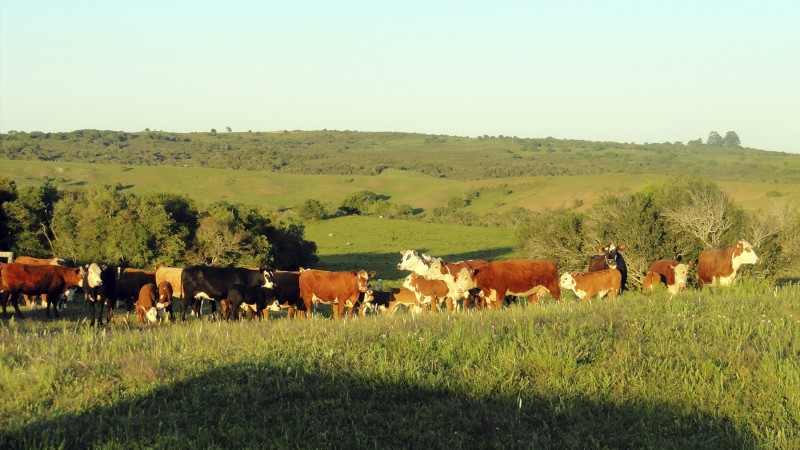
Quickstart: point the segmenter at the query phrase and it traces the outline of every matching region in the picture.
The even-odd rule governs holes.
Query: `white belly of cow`
[[[715,277],[714,280],[714,284],[717,284],[721,286],[729,286],[733,284],[736,277],[735,273],[724,277]]]
[[[509,291],[504,295],[509,296],[528,297],[534,294],[540,294],[545,289],[544,286],[538,285],[533,287],[529,290],[522,292],[513,292]]]
[[[208,295],[207,293],[203,292],[199,292],[195,294],[195,299],[201,300],[205,300],[214,301],[215,299],[209,296]]]

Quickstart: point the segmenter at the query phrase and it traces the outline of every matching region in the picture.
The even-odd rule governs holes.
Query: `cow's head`
[[[421,253],[415,250],[410,249],[399,252],[402,256],[401,262],[397,266],[397,270],[405,270],[412,271],[418,274],[423,275],[428,272],[431,265],[435,258],[423,253]]]
[[[673,270],[674,274],[675,284],[675,290],[680,291],[687,287],[688,277],[689,271],[694,266],[690,263],[686,264],[681,263],[674,266],[669,264],[669,269]]]
[[[574,275],[575,275],[575,272],[565,272],[561,277],[558,285],[562,288],[570,290],[574,290],[576,283]]]
[[[85,268],[86,272],[85,276],[87,285],[91,288],[100,287],[103,283],[101,277],[102,268],[96,263],[91,263]]]
[[[268,268],[262,268],[260,269],[259,269],[264,277],[266,283],[262,286],[268,288],[273,288],[275,287],[274,276],[274,272],[272,269]]]
[[[737,267],[743,264],[756,264],[760,260],[754,251],[750,243],[744,240],[740,240],[734,248],[733,257],[732,256],[734,267]]]
[[[353,272],[357,278],[358,284],[358,288],[360,292],[366,292],[368,289],[368,285],[369,279],[377,273],[373,271],[368,272],[362,269],[357,272]]]
[[[363,302],[361,307],[359,310],[359,315],[363,317],[367,314],[367,310],[373,311],[376,310],[376,306],[374,302],[374,294],[372,289],[369,288],[363,292]]]
[[[626,250],[626,244],[621,244],[618,246],[613,243],[610,243],[606,246],[597,246],[596,249],[598,253],[604,257],[607,267],[613,269],[617,269],[617,267],[622,256],[619,252]]]

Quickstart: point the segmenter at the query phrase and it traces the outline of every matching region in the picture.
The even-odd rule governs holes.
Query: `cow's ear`
[[[668,267],[670,270],[674,270],[675,268],[675,266],[671,264],[669,264]]]
[[[368,274],[370,278],[374,277],[376,275],[376,271],[370,271]]]
[[[689,263],[688,263],[687,267],[688,269],[692,269],[694,266],[691,262]]]
[[[603,254],[605,250],[604,247],[600,246],[597,246],[596,249],[599,254]]]
[[[616,248],[620,251],[624,251],[626,248],[626,244],[621,244]]]

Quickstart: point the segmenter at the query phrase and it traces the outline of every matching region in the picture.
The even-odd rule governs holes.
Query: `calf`
[[[403,286],[415,295],[418,306],[427,305],[427,307],[437,312],[441,301],[448,299],[448,295],[449,291],[448,286],[443,280],[429,280],[415,273],[410,273],[404,281]]]
[[[621,288],[621,274],[619,270],[615,269],[607,269],[599,271],[583,273],[573,272],[566,272],[561,277],[559,285],[565,289],[571,290],[582,300],[589,300],[596,295],[599,299],[607,295],[611,298],[615,298],[619,295]]]
[[[140,288],[137,301],[135,303],[135,308],[140,321],[143,323],[155,323],[158,319],[159,313],[163,311],[166,306],[165,304],[159,301],[159,295],[157,287],[153,283],[148,283]]]
[[[743,240],[739,240],[737,245],[731,247],[707,249],[700,253],[697,268],[698,279],[701,290],[706,285],[712,285],[729,286],[733,284],[736,278],[738,270],[743,264],[755,264],[759,262],[758,257],[749,243]]]
[[[301,298],[299,286],[286,286],[278,284],[275,284],[272,289],[274,294],[274,300],[264,313],[265,319],[268,315],[268,311],[273,311],[277,312],[283,309],[287,309],[287,318],[293,318],[298,310],[303,314],[306,312],[305,305]]]
[[[361,315],[365,314],[367,309],[373,309],[377,312],[384,314],[391,314],[395,312],[399,306],[404,306],[413,313],[420,313],[424,311],[423,307],[419,302],[415,293],[405,287],[397,289],[393,289],[390,291],[376,291],[369,288],[364,295],[364,301],[365,307],[361,311]]]
[[[614,243],[610,243],[606,246],[597,246],[596,249],[599,254],[591,259],[588,271],[592,272],[609,269],[618,269],[621,275],[621,291],[627,290],[627,265],[623,256],[620,252],[626,249],[626,244],[615,245]]]
[[[7,315],[6,307],[10,298],[19,318],[23,318],[18,306],[18,297],[20,293],[30,295],[48,295],[50,299],[57,299],[49,302],[46,309],[47,317],[50,317],[50,305],[53,305],[53,312],[55,317],[59,317],[57,304],[61,296],[70,288],[80,286],[85,276],[85,270],[81,267],[74,268],[62,266],[42,265],[30,265],[15,263],[11,263],[3,266],[0,284],[4,289],[0,297],[3,308],[3,314]]]
[[[126,309],[129,311],[133,310],[133,303],[137,297],[142,287],[147,284],[152,284],[156,285],[155,271],[147,271],[139,269],[129,268],[125,268],[119,275],[116,292],[117,298],[125,302]]]
[[[444,282],[448,289],[448,295],[446,299],[448,312],[452,310],[458,300],[464,299],[464,307],[469,308],[470,297],[469,291],[477,287],[475,279],[472,275],[473,272],[486,266],[489,262],[485,260],[469,260],[452,263],[448,263],[439,258],[435,258],[431,263],[429,268],[424,276],[431,280],[439,280]]]
[[[689,270],[694,266],[691,264],[683,264],[676,260],[666,259],[662,259],[653,262],[650,266],[643,281],[643,292],[650,291],[660,284],[663,283],[671,294],[674,295],[685,289],[687,285]]]
[[[162,306],[164,318],[165,321],[170,319],[173,315],[173,311],[172,300],[174,293],[172,285],[169,281],[163,280],[157,284],[158,298],[158,303]]]
[[[240,284],[233,284],[228,290],[227,299],[227,316],[223,315],[223,318],[239,320],[242,309],[247,311],[252,318],[255,315],[259,317],[263,315],[268,303],[272,303],[275,299],[274,290],[263,286],[248,286]]]

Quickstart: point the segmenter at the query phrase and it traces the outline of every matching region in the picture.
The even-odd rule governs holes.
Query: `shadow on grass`
[[[755,448],[754,437],[736,428],[732,423],[699,413],[686,413],[666,404],[617,404],[577,397],[498,396],[482,398],[441,388],[422,388],[406,380],[392,381],[361,378],[344,370],[334,374],[312,373],[260,361],[214,369],[202,375],[157,388],[148,394],[106,406],[29,423],[0,431],[0,448],[97,448],[500,448]]]

